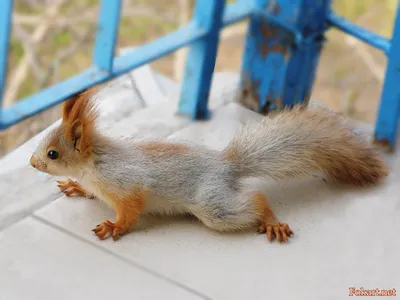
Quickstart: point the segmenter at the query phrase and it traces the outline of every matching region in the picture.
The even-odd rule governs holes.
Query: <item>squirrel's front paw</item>
[[[104,222],[103,222],[95,227],[95,228],[91,230],[93,231],[100,240],[105,239],[107,236],[109,232],[115,242],[123,233],[123,229],[117,227],[114,223],[108,220]]]
[[[77,182],[70,179],[63,181],[57,181],[59,189],[68,197],[75,196],[82,196],[90,199],[94,198],[94,196],[81,187]]]
[[[271,242],[275,237],[278,242],[287,242],[289,237],[294,234],[293,233],[293,232],[290,228],[287,223],[281,223],[277,222],[272,224],[268,224],[265,222],[261,222],[258,228],[258,232],[261,233],[267,233],[267,239]]]

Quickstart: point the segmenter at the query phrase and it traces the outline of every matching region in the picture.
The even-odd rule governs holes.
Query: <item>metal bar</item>
[[[391,46],[388,55],[388,61],[381,99],[375,129],[375,142],[387,146],[390,151],[393,151],[396,145],[400,105],[400,28],[400,5],[398,5],[396,18],[394,26],[393,35],[391,42]]]
[[[123,74],[135,68],[162,57],[182,47],[190,44],[206,36],[206,30],[200,27],[196,24],[192,22],[186,26],[182,27],[176,31],[147,44],[138,47],[134,50],[130,51],[114,60],[113,69],[113,73]]]
[[[101,83],[128,72],[135,68],[166,55],[203,37],[207,34],[207,30],[199,27],[193,22],[174,32],[154,41],[139,47],[118,57],[114,58],[113,65],[113,73],[105,73],[97,67],[93,67],[83,72],[53,86],[46,88],[35,94],[19,101],[6,109],[0,111],[0,130],[5,129],[23,120],[62,102],[78,92],[97,84]],[[228,26],[247,17],[252,11],[251,1],[241,0],[234,4],[230,5],[224,14],[224,21],[223,25]],[[1,17],[0,22],[4,21],[12,15],[4,8],[6,2],[12,4],[13,0],[0,0],[0,16],[6,16],[7,18]],[[10,33],[5,27],[1,26],[2,32]],[[3,42],[0,47],[5,45]]]
[[[12,21],[11,23],[12,16],[13,4],[13,0],[2,0],[0,3],[0,114],[1,112],[2,102],[6,84],[8,60],[9,40],[12,27]]]
[[[377,34],[357,25],[352,23],[344,18],[339,16],[333,12],[330,12],[328,16],[328,22],[333,26],[337,28],[370,45],[381,50],[386,54],[388,54],[390,47],[390,41],[387,39]]]
[[[181,114],[185,114],[195,119],[205,119],[209,117],[209,112],[207,107],[210,88],[214,69],[218,46],[220,30],[223,24],[222,21],[225,4],[225,0],[197,0],[194,15],[194,22],[207,31],[207,35],[191,45],[187,58],[186,63],[178,111]]]
[[[97,28],[94,52],[93,55],[94,64],[98,66],[101,69],[108,72],[112,72],[112,65],[117,37],[120,17],[121,0],[102,0],[101,3]]]
[[[195,24],[192,23],[170,34],[126,53],[114,59],[113,68],[113,73],[107,73],[95,67],[89,69],[67,80],[45,89],[36,94],[22,100],[3,110],[0,116],[0,130],[4,129],[59,103],[67,99],[71,96],[83,90],[92,86],[106,81],[118,76],[158,58],[166,55],[185,45],[187,45],[205,36],[206,31],[198,28]]]
[[[44,89],[38,93],[14,104],[12,106],[5,108],[0,116],[0,129],[4,129],[21,121],[65,100],[70,96],[104,80],[110,76],[94,67],[77,75],[71,78],[51,87]]]
[[[223,16],[223,26],[225,27],[231,25],[248,17],[252,14],[255,8],[254,3],[254,1],[244,0],[235,1],[237,2],[226,7]]]

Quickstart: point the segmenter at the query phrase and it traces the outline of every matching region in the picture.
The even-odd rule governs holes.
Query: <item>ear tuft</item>
[[[71,98],[64,102],[63,106],[62,117],[62,122],[68,122],[69,117],[72,109],[76,101],[77,97],[77,95],[72,97]]]
[[[74,143],[74,148],[76,145],[82,154],[91,152],[92,139],[95,129],[97,116],[96,103],[93,98],[94,94],[99,90],[96,88],[91,88],[75,95],[65,102],[63,109],[63,122],[65,126],[65,135],[70,142]]]

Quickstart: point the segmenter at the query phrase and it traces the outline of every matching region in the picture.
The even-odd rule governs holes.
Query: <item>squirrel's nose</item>
[[[30,159],[30,163],[32,167],[36,168],[37,164],[37,159],[33,154],[32,157]]]

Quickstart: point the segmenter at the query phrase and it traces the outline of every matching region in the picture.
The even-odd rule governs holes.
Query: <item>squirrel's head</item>
[[[93,153],[93,136],[95,132],[96,111],[94,108],[94,103],[91,98],[93,94],[91,90],[87,90],[74,96],[64,103],[63,108],[62,122],[58,127],[54,129],[42,140],[30,159],[30,164],[38,170],[52,175],[61,176],[73,176],[79,173],[85,165],[91,160]]]

